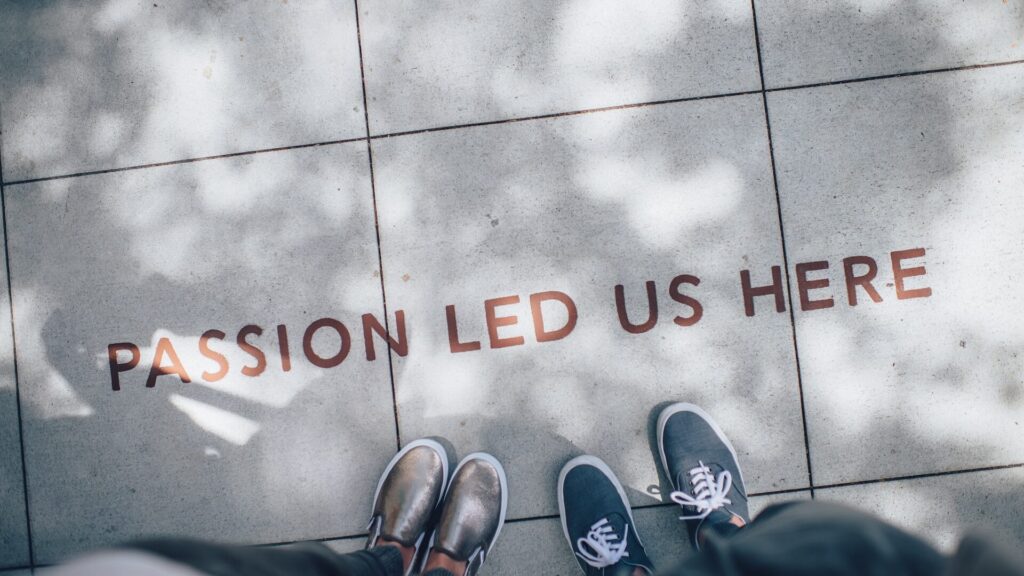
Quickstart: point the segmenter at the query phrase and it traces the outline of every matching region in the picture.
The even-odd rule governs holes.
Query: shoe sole
[[[670,417],[678,413],[687,412],[694,413],[708,423],[719,438],[729,450],[735,461],[742,485],[745,493],[746,485],[737,454],[732,444],[717,423],[701,408],[693,404],[681,402],[670,405],[663,409],[659,415],[657,423],[658,436],[657,436],[659,452],[664,473],[675,490],[679,489],[675,484],[675,480],[671,476],[671,471],[668,466],[664,445],[664,429]]]
[[[619,495],[629,518],[630,524],[634,528],[633,533],[642,547],[644,545],[636,528],[636,524],[632,514],[632,509],[624,490],[617,478],[604,461],[592,455],[583,455],[574,458],[564,465],[559,475],[557,489],[560,518],[565,538],[569,545],[571,550],[575,551],[576,547],[569,534],[566,519],[564,497],[564,482],[567,475],[571,470],[582,465],[593,466],[603,473],[612,483]]]
[[[508,500],[508,487],[507,476],[501,463],[492,455],[482,452],[476,452],[468,455],[461,460],[452,474],[452,479],[456,476],[464,465],[473,460],[481,460],[490,464],[498,473],[501,490],[501,505],[497,528],[485,552],[485,560],[490,557],[490,553],[497,541],[506,519]],[[435,526],[431,531],[427,541],[426,552],[419,567],[421,572],[426,564],[430,552],[434,547],[436,541],[437,527]],[[447,501],[451,484],[449,484],[444,491],[442,501]]]
[[[371,513],[376,509],[381,490],[386,479],[390,474],[396,464],[405,454],[418,447],[424,446],[432,449],[440,455],[443,469],[443,478],[440,492],[441,498],[434,504],[435,511],[442,501],[447,489],[449,481],[448,469],[449,465],[448,456],[444,447],[437,442],[429,439],[418,439],[406,445],[393,457],[380,477],[375,491]]]

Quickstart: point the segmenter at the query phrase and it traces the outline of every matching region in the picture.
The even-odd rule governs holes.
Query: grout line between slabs
[[[1024,463],[1013,463],[1015,464],[998,465],[972,468],[968,469],[954,470],[889,477],[818,485],[816,489],[827,489],[895,482],[937,477],[952,476],[964,474],[1006,470],[1024,467]]]
[[[777,209],[777,213],[786,283],[786,292],[788,304],[797,381],[800,403],[801,418],[804,442],[808,481],[811,498],[815,498],[815,488],[810,451],[806,406],[802,382],[802,374],[796,328],[787,251],[784,228],[772,133],[766,93],[764,89],[764,73],[762,55],[755,3],[755,0],[751,0],[751,7],[759,73],[762,90],[761,95],[766,125],[773,183]]]
[[[938,68],[901,72],[855,78],[837,80],[777,87],[765,89],[767,93],[809,89],[832,86],[908,77],[991,68],[1024,64],[1024,59],[1013,60]]]
[[[826,489],[868,485],[883,483],[967,474],[1020,468],[1024,468],[1024,463],[1011,464],[920,474],[820,485],[815,488],[820,489]],[[283,546],[305,542],[325,542],[363,538],[368,535],[364,532],[354,534],[340,535],[312,539],[283,541],[258,544],[253,546],[264,547]],[[803,487],[750,493],[750,497],[760,497],[809,492],[811,487]],[[534,521],[558,519],[559,514],[549,514],[510,519],[506,520],[506,524],[514,524]],[[669,508],[677,505],[670,502],[659,502],[659,503],[630,506],[634,510]],[[5,567],[0,572],[12,570],[35,569],[50,566],[49,564],[32,564],[30,565]]]
[[[750,498],[773,496],[809,492],[813,489],[823,490],[828,489],[869,485],[939,477],[962,475],[1019,468],[1024,468],[1024,462],[1012,464],[982,467],[967,469],[891,477],[886,478],[854,481],[819,485],[813,488],[809,486],[749,493]],[[560,514],[546,514],[507,519],[505,524],[516,524],[534,521],[558,519]],[[332,536],[305,541],[323,542],[361,538],[367,536],[365,532],[353,534]],[[631,510],[640,510],[676,507],[676,503],[668,502],[636,505],[631,506]],[[259,546],[278,546],[299,543],[304,541],[284,541],[272,543],[262,544]]]
[[[366,134],[366,141],[374,216],[374,225],[376,241],[385,331],[387,335],[388,370],[391,389],[397,450],[401,449],[402,443],[399,420],[399,412],[393,364],[393,355],[391,341],[390,321],[386,296],[385,277],[382,255],[381,239],[375,183],[372,141],[369,136],[370,132],[367,91],[366,86],[359,14],[358,0],[353,0],[353,5],[355,16],[364,112],[364,118]]]
[[[300,149],[342,144],[367,140],[364,136],[352,138],[267,148],[182,159],[144,164],[87,171],[51,176],[32,178],[7,182],[7,186],[17,185],[97,175],[184,164],[237,157]]]
[[[791,91],[916,76],[1008,66],[1024,64],[1024,59],[904,72],[770,88],[764,88],[763,81],[761,89],[625,104],[512,118],[370,135],[368,127],[365,136],[319,142],[268,148],[152,163],[14,180],[5,184],[9,186],[151,168],[250,155],[348,143],[362,141],[414,135],[433,132],[521,122],[661,105],[748,95]]]
[[[742,91],[714,94],[616,105],[601,107],[551,113],[529,116],[477,122],[395,132],[369,136],[373,139],[382,139],[422,134],[427,133],[462,129],[503,124],[508,124],[596,113],[611,111],[633,109],[669,104],[724,98],[748,95],[759,94],[761,90]]]
[[[28,485],[21,395],[18,366],[18,358],[14,327],[14,301],[11,278],[9,246],[7,226],[6,205],[6,190],[3,178],[3,165],[2,161],[3,151],[3,134],[0,130],[0,223],[3,227],[4,256],[5,260],[6,284],[8,292],[10,319],[10,329],[13,375],[14,379],[20,455],[22,476],[25,520],[27,545],[30,563],[35,564],[35,554],[32,536],[31,516],[29,506],[29,489]]]

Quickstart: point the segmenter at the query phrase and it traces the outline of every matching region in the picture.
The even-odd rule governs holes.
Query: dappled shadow
[[[767,88],[806,84],[1024,59],[1024,5],[1016,0],[997,1],[971,0],[948,2],[941,0],[906,0],[896,3],[874,0],[847,0],[835,2],[817,2],[805,0],[755,0],[761,27]]]
[[[176,2],[117,0],[86,4],[53,0],[5,0],[1,8],[0,101],[3,105],[4,167],[7,181],[358,137],[365,135],[354,12],[350,4],[323,1],[246,3],[217,0],[193,5]]]
[[[788,315],[765,314],[745,319],[737,272],[746,266],[779,264],[782,259],[760,96],[751,96],[373,141],[388,302],[407,311],[414,350],[394,363],[403,437],[439,429],[458,444],[491,450],[506,460],[524,495],[512,501],[512,517],[552,514],[555,510],[552,483],[560,466],[573,455],[547,443],[541,429],[556,433],[583,451],[606,457],[627,486],[642,494],[658,477],[646,443],[649,407],[667,398],[692,400],[709,407],[742,439],[740,451],[754,462],[752,480],[759,491],[806,485],[802,431]],[[521,320],[507,335],[525,334],[530,342],[522,347],[489,350],[482,300],[512,294],[527,294],[556,289],[573,297],[579,310],[578,326],[565,340],[540,344],[533,341],[529,308],[524,304],[502,308]],[[650,332],[633,335],[619,327],[613,286],[626,286],[631,318],[644,318],[643,282],[656,281],[661,321]],[[693,312],[668,297],[669,280],[683,273],[700,276],[700,286],[686,289],[701,301],[704,316],[695,327],[679,327],[671,319]],[[483,341],[483,350],[451,355],[444,317],[445,305],[456,305],[461,339]],[[513,428],[491,431],[475,424],[480,415],[518,418]],[[654,501],[648,496],[635,499],[636,504]]]
[[[72,552],[154,531],[259,542],[347,535],[363,529],[364,493],[371,492],[380,457],[395,448],[387,363],[365,361],[358,317],[366,312],[382,317],[371,198],[364,144],[349,145],[72,179],[8,188],[9,235],[36,561],[51,561]],[[335,369],[313,367],[302,352],[303,333],[315,319],[333,317],[347,324],[352,338],[348,357]],[[145,386],[158,339],[167,337],[194,383],[183,385],[175,375],[159,376],[152,389]],[[113,342],[133,342],[142,349],[140,367],[120,374],[121,391],[113,392],[106,351]],[[218,364],[199,354],[198,335],[212,328],[227,333],[226,341],[210,344],[227,358],[231,370],[222,380],[210,382]],[[233,343],[239,330],[252,323],[265,331],[248,339],[265,352],[266,371],[253,379],[240,373],[257,362]],[[292,363],[287,372],[282,364],[276,325],[288,326]],[[321,357],[330,356],[340,343],[325,330],[312,342]]]
[[[460,455],[488,449],[507,465],[513,518],[556,514],[554,482],[564,461],[588,452],[608,460],[636,504],[656,504],[665,490],[650,445],[649,413],[660,401],[683,400],[703,405],[723,424],[737,446],[751,493],[805,488],[808,481],[799,385],[789,317],[760,298],[755,318],[745,318],[738,271],[749,268],[758,285],[783,258],[762,96],[746,95],[374,140],[372,145],[388,310],[406,312],[410,355],[393,359],[401,439],[442,435]],[[359,315],[370,312],[383,321],[365,142],[9,187],[5,189],[36,559],[50,562],[75,551],[157,531],[258,542],[353,535],[361,531],[373,484],[395,445],[387,359],[365,360]],[[827,101],[799,106],[785,121],[778,105],[805,92],[769,94],[790,265],[808,260],[868,253],[882,262],[888,250],[926,246],[933,299],[845,309],[837,289],[837,309],[796,316],[815,478],[837,481],[1020,460],[1017,444],[971,423],[982,406],[1000,420],[1020,412],[1019,332],[1007,320],[991,335],[951,307],[949,269],[964,262],[932,249],[970,218],[979,180],[955,178],[978,168],[993,141],[1013,152],[1019,128],[992,123],[964,145],[964,98],[970,79],[893,80],[899,127],[856,94],[882,84],[833,87]],[[280,60],[263,50],[236,52],[229,82],[192,100],[167,71],[210,59],[199,37],[235,42],[235,27],[268,26],[254,38],[271,47],[280,39],[345,36],[307,30],[315,9],[291,21],[225,3],[183,12],[141,32],[111,12],[121,4],[109,2],[105,20],[60,3],[4,5],[33,35],[4,57],[3,113],[20,114],[26,98],[54,98],[4,137],[5,171],[18,178],[346,137],[356,78],[325,80],[317,74],[351,52],[303,40],[288,57],[302,65],[279,75]],[[390,131],[758,88],[753,23],[732,2],[702,3],[605,67],[573,9],[540,2],[521,15],[538,24],[527,37],[447,21],[440,6],[408,28],[368,1],[363,7],[372,129]],[[321,316],[339,318],[352,332],[352,349],[342,366],[325,370],[310,365],[301,353],[301,331]],[[536,343],[527,295],[546,290],[565,291],[579,306],[579,324],[563,341]],[[502,336],[525,335],[525,345],[490,350],[483,300],[513,294],[522,300],[499,311],[519,318]],[[643,285],[655,280],[661,319],[649,333],[629,334],[620,327],[613,288],[622,283],[631,320],[644,319]],[[219,383],[204,382],[200,372],[217,368],[197,348],[201,333],[214,327],[226,331],[232,373]],[[237,372],[252,359],[231,343],[244,324],[260,325],[268,371],[252,381]],[[159,338],[173,341],[194,383],[163,376],[143,387]],[[949,425],[901,410],[923,391],[924,375],[937,382],[931,406],[975,406]],[[112,392],[105,346],[123,340],[139,345],[143,362]],[[671,321],[693,310],[669,297],[669,282],[680,273],[698,276],[701,284],[682,288],[704,307],[700,323],[685,328]],[[444,318],[446,305],[456,305],[461,341],[480,340],[483,350],[452,355]],[[405,84],[382,74],[385,60],[403,57],[433,66]],[[954,361],[929,335],[954,324],[966,357]],[[910,41],[875,13],[865,22],[886,46]],[[828,142],[853,115],[876,140]],[[101,104],[110,80],[136,73],[142,86]],[[285,373],[278,352],[275,325],[288,325],[294,366]],[[114,27],[80,41],[61,23],[78,19]],[[708,33],[745,42],[721,60],[706,50]],[[455,36],[459,49],[448,63],[435,59],[430,40]],[[1000,272],[982,265],[954,286],[965,289]],[[929,45],[937,58],[958,49],[938,36]],[[862,221],[839,227],[847,213],[880,223],[867,230]],[[478,59],[485,70],[460,76],[458,66]],[[878,367],[884,351],[900,357],[901,367]],[[551,327],[566,319],[556,306],[544,311]],[[261,95],[256,104],[233,99],[233,93]],[[873,379],[885,385],[868,393],[859,383]],[[203,113],[175,110],[184,98]],[[869,457],[833,458],[853,448]],[[1002,300],[991,295],[986,322]],[[933,323],[907,328],[917,315]],[[925,109],[928,130],[915,128]],[[709,75],[688,78],[701,65]],[[906,453],[921,455],[909,469]],[[927,193],[943,187],[941,202]]]

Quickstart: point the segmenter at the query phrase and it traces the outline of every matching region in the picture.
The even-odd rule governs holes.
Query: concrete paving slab
[[[820,499],[838,501],[866,510],[916,534],[948,553],[952,553],[963,535],[971,530],[983,530],[994,533],[1007,541],[1018,542],[1024,540],[1024,528],[1020,521],[1020,511],[1024,505],[1021,487],[1024,483],[1024,468],[974,472],[818,490],[815,495]]]
[[[1011,66],[769,94],[769,104],[790,265],[825,262],[804,267],[807,306],[795,295],[797,332],[815,483],[828,484],[1024,462],[1024,329],[1015,312],[1024,306],[1019,280],[1024,271],[1024,254],[1020,249],[1024,231],[1024,167],[1017,152],[1024,144],[1024,109],[1016,105],[1024,88],[1024,66]],[[845,272],[844,258],[867,257],[849,261],[851,274]],[[798,267],[791,288],[799,293]],[[851,306],[850,284],[857,304]]]
[[[7,187],[7,210],[33,534],[37,562],[52,563],[82,550],[148,534],[180,534],[248,544],[335,537],[364,531],[369,497],[396,444],[391,389],[387,361],[366,361],[360,318],[364,313],[383,319],[366,143],[354,143]]]
[[[920,0],[913,2],[881,2],[877,0],[844,0],[833,2],[809,0],[755,0],[761,44],[766,88],[770,88],[1024,59],[1024,3],[1017,0],[998,1],[976,0],[953,2],[946,0]]]
[[[520,574],[540,574],[556,576],[575,576],[581,572],[565,538],[559,517],[509,523],[505,526],[491,558],[485,566],[481,573],[497,576],[510,576]],[[656,506],[635,509],[633,513],[638,532],[645,545],[646,550],[657,568],[668,568],[693,552],[684,524],[678,518],[683,512],[678,506]],[[809,498],[809,492],[799,492],[769,496],[755,496],[750,501],[751,512],[755,517],[765,506],[784,501]]]
[[[354,6],[350,3],[313,0],[298,2],[189,4],[132,0],[109,0],[95,5],[68,1],[44,2],[5,2],[0,8],[0,54],[4,179],[8,181],[363,136],[365,129]]]
[[[0,556],[0,567],[28,565],[30,560],[28,541],[28,527],[25,514],[25,492],[23,478],[17,398],[14,367],[14,354],[11,328],[10,303],[6,278],[6,249],[0,252],[0,512]],[[0,238],[0,250],[5,246]]]
[[[467,4],[453,1],[411,5],[397,0],[359,3],[371,131],[377,134],[625,104],[760,89],[751,6],[746,0],[676,0],[645,2],[642,11],[631,3],[614,1],[553,3],[542,0],[490,1]]]
[[[394,357],[402,441],[426,435],[445,436],[461,453],[488,450],[501,459],[510,475],[510,518],[555,514],[554,480],[565,461],[584,452],[604,457],[618,473],[634,504],[653,503],[659,482],[652,451],[654,409],[668,401],[691,401],[715,414],[738,448],[752,492],[805,487],[808,481],[789,317],[761,301],[760,315],[745,317],[739,271],[753,267],[756,283],[770,282],[770,267],[782,261],[775,200],[760,97],[754,95],[376,140],[373,145],[387,299],[392,311],[403,310],[408,328],[408,355]],[[645,282],[651,282],[658,315],[652,323]],[[616,285],[622,286],[622,316],[617,311]]]

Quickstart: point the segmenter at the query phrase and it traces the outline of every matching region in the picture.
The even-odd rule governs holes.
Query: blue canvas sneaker
[[[563,467],[558,480],[558,502],[564,533],[580,567],[587,576],[629,576],[637,567],[653,575],[653,566],[645,551],[636,529],[630,507],[622,487],[607,465],[595,456],[580,456],[571,460]]]
[[[671,500],[684,508],[684,515],[679,518],[685,521],[694,547],[701,548],[698,536],[705,527],[714,527],[722,532],[730,532],[749,523],[748,499],[735,450],[718,425],[700,407],[685,403],[676,403],[662,410],[657,421],[658,445],[662,467],[672,486]]]

